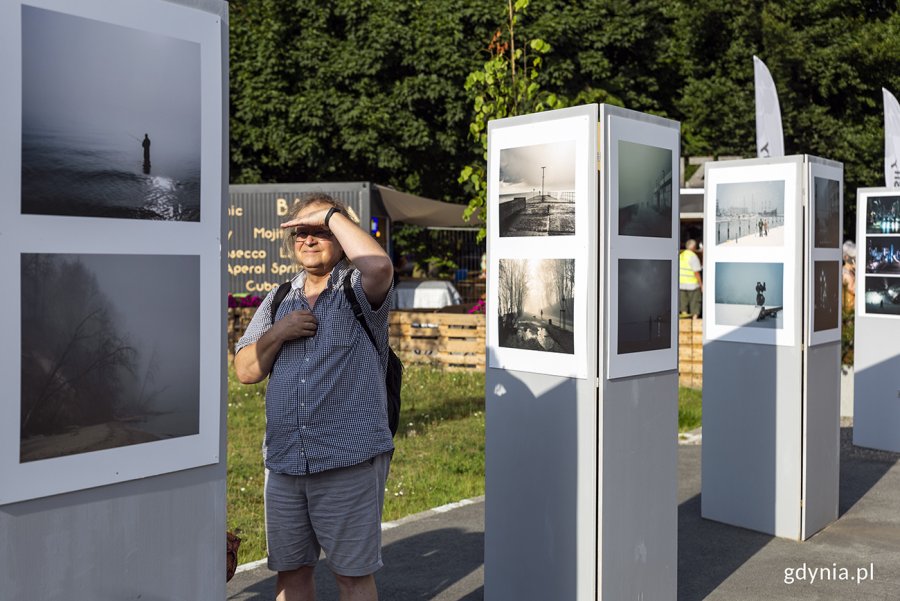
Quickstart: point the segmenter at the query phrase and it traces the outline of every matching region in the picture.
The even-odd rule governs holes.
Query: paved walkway
[[[799,601],[847,600],[900,601],[900,455],[859,449],[850,444],[850,428],[843,427],[842,436],[839,520],[804,543],[789,541],[700,518],[700,444],[679,445],[679,518],[678,601],[720,600],[735,601],[782,600]],[[430,511],[403,520],[384,532],[384,557],[386,566],[376,575],[382,601],[432,600],[437,601],[474,601],[483,599],[483,559],[484,499],[477,500],[445,511]],[[228,587],[228,600],[269,601],[274,598],[274,577],[264,566],[237,574]],[[325,568],[317,572],[319,600],[337,600],[333,579]],[[804,567],[805,579],[786,584],[787,576]],[[868,580],[858,581],[857,576],[874,569]],[[811,581],[810,569],[817,569],[815,581]],[[839,580],[845,567],[848,580]]]

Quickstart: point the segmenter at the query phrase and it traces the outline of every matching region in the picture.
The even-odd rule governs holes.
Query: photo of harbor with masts
[[[784,246],[784,194],[785,182],[780,180],[771,181],[728,183],[719,184],[716,189],[716,244],[743,246]]]

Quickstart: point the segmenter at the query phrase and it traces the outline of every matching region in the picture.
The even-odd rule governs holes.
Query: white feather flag
[[[783,134],[781,116],[777,93],[771,74],[765,65],[758,57],[754,56],[755,103],[756,113],[757,147],[757,154],[759,158],[772,157],[784,157],[784,151]]]
[[[900,188],[900,106],[896,97],[883,87],[884,109],[885,151],[884,164],[886,187]]]

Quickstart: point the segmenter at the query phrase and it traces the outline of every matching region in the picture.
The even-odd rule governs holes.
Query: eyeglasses
[[[294,238],[294,242],[303,242],[310,236],[318,240],[330,240],[333,234],[327,229],[315,229],[297,228],[290,233],[291,237]]]

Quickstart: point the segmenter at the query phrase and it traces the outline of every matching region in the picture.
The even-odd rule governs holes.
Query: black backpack
[[[404,369],[403,364],[389,345],[387,368],[385,381],[387,394],[387,410],[389,426],[392,436],[396,434],[398,428],[401,403],[401,393],[402,377]],[[377,351],[378,347],[374,337],[363,315],[362,309],[352,289],[350,274],[345,277],[342,288],[348,301],[353,309],[356,318]],[[291,281],[280,284],[273,299],[270,309],[270,321],[274,324],[278,308],[290,290]]]

